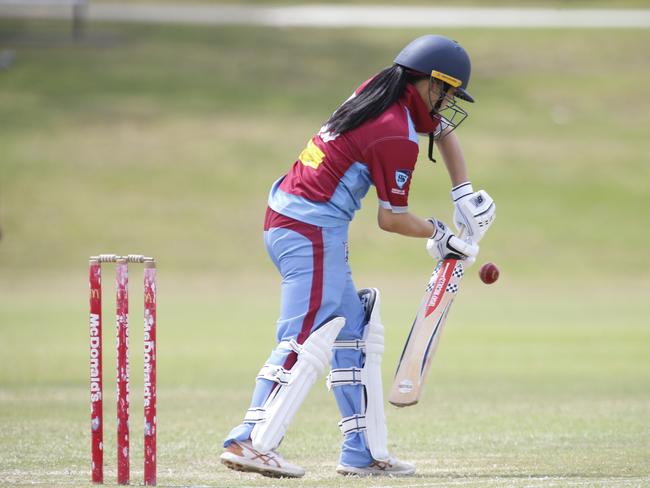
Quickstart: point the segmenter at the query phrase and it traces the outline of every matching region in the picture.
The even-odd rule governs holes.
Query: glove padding
[[[466,229],[466,233],[465,237],[472,242],[477,243],[482,239],[494,220],[496,215],[496,207],[494,201],[484,189],[474,193],[471,183],[467,182],[452,189],[451,195],[454,202],[454,224],[459,231],[462,227]]]
[[[426,247],[428,253],[436,260],[443,259],[451,255],[456,255],[463,259],[465,266],[467,267],[474,263],[480,247],[477,244],[465,241],[453,234],[446,224],[436,219],[427,219],[434,224],[436,231],[432,237],[428,239]]]

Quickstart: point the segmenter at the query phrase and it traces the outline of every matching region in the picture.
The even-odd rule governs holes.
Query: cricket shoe
[[[369,476],[407,476],[415,474],[416,469],[413,464],[399,460],[391,456],[387,461],[381,461],[375,460],[369,465],[365,467],[356,467],[339,464],[336,469],[337,473],[344,475]]]
[[[304,476],[305,470],[299,466],[288,462],[275,450],[264,453],[254,449],[250,440],[244,441],[232,441],[220,456],[221,462],[227,467],[237,471],[258,473],[264,476],[278,478],[286,477],[297,478]]]

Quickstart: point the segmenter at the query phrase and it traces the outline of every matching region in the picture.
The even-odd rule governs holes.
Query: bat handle
[[[444,259],[452,259],[461,260],[462,256],[459,255],[454,253],[450,253],[446,255],[445,255]],[[455,236],[459,238],[459,239],[463,239],[464,235],[466,231],[466,227],[465,226],[461,226],[459,231],[457,235]]]

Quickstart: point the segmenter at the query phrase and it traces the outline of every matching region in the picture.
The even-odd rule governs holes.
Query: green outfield
[[[314,131],[359,82],[390,63],[397,49],[424,30],[339,30],[93,25],[81,44],[67,42],[69,24],[1,20],[0,50],[14,50],[14,65],[0,75],[0,485],[90,485],[87,312],[87,257],[98,252],[143,252],[159,260],[159,396],[158,479],[161,486],[298,486],[627,487],[650,486],[650,264],[645,249],[650,238],[645,211],[650,208],[648,127],[650,123],[650,30],[448,30],[441,32],[462,42],[475,59],[471,90],[477,100],[460,130],[475,186],[486,187],[498,204],[498,219],[483,243],[479,262],[495,261],[503,278],[490,288],[480,283],[473,268],[452,311],[421,404],[403,410],[387,408],[392,452],[419,465],[416,478],[348,481],[334,474],[340,437],[335,402],[320,380],[287,434],[281,452],[309,471],[304,481],[278,481],[230,472],[218,463],[221,438],[246,410],[254,377],[273,344],[279,282],[262,246],[261,229],[268,186],[291,164]],[[383,380],[388,385],[432,265],[420,242],[385,234],[376,227],[373,189],[351,230],[351,261],[358,285],[381,288],[387,340]],[[142,382],[141,271],[132,269],[131,340],[133,484],[142,483]],[[427,162],[424,150],[412,186],[411,208],[417,213],[450,220],[449,185],[443,166]],[[114,334],[112,330],[110,286],[105,285],[106,478],[115,480]]]

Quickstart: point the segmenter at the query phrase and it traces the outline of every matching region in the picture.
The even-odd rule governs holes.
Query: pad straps
[[[244,419],[244,423],[250,423],[255,424],[264,420],[265,416],[266,409],[261,407],[256,408],[252,408],[248,409],[245,415]]]
[[[330,390],[334,387],[338,387],[348,385],[358,385],[365,384],[365,371],[361,368],[350,367],[352,368],[339,368],[331,370],[327,377],[327,382],[326,382],[328,390]]]
[[[365,350],[365,340],[339,340],[334,342],[333,349],[346,349]]]
[[[343,418],[338,424],[340,428],[343,435],[346,435],[355,432],[361,432],[366,430],[366,419],[365,415],[359,414]]]
[[[257,379],[265,379],[277,383],[281,385],[287,385],[290,381],[291,375],[291,371],[284,368],[282,366],[270,364],[266,363],[260,370],[256,378]]]

